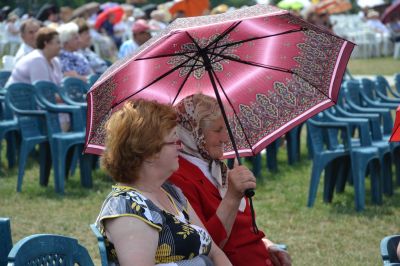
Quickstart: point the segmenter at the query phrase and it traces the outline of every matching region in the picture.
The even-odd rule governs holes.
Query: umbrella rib
[[[223,32],[214,40],[205,47],[204,49],[208,49],[211,46],[217,43],[223,38],[227,35],[237,27],[241,24],[242,21],[237,21],[239,22],[234,23],[231,25]]]
[[[160,76],[158,77],[147,85],[142,88],[138,91],[126,97],[114,104],[111,108],[113,108],[116,106],[117,106],[127,99],[139,93],[155,83],[172,73],[184,65],[193,58],[190,58],[175,67],[166,72]]]
[[[233,105],[230,100],[230,99],[223,88],[221,83],[218,77],[213,69],[211,67],[211,71],[223,93],[224,94],[226,99],[231,107],[233,111],[235,116],[238,117],[238,116],[235,109],[234,109]],[[247,143],[252,147],[252,146],[248,138],[246,133],[245,132],[244,128],[240,120],[241,119],[237,119],[244,135]],[[251,151],[253,152],[252,148]],[[255,155],[254,152],[253,155]]]
[[[239,41],[233,42],[218,46],[214,47],[215,49],[224,47],[228,47],[243,43],[261,39],[278,36],[303,31],[309,30],[307,28],[303,28],[302,26],[302,28],[290,30],[274,34],[270,35],[261,36],[259,37],[255,37]]]
[[[183,87],[187,81],[189,77],[193,72],[193,70],[195,66],[195,64],[193,64],[190,70],[186,75],[185,78],[177,92],[175,97],[172,103],[172,105],[174,104],[176,100],[183,88]],[[194,60],[198,61],[198,60],[200,56],[200,55]]]
[[[308,80],[302,77],[296,73],[290,70],[278,67],[271,66],[265,65],[262,64],[249,61],[240,60],[230,56],[220,54],[216,54],[216,55],[225,59],[231,60],[237,62],[242,63],[253,66],[260,67],[273,70],[289,73],[293,75],[295,75],[303,80],[315,88],[319,91],[325,96],[330,99],[328,95],[324,92],[320,90],[316,87],[312,85],[312,83]],[[221,60],[218,61],[222,61],[222,58]],[[214,64],[216,62],[215,60]]]
[[[294,74],[294,72],[288,69],[278,67],[270,66],[259,63],[248,61],[243,60],[239,59],[226,55],[220,54],[216,54],[209,52],[207,53],[212,54],[222,58],[241,63],[253,66],[260,67],[268,69],[275,70],[292,74]]]
[[[183,56],[181,55],[187,56],[192,53],[196,53],[198,51],[189,51],[185,52],[182,52],[170,54],[163,54],[154,56],[138,58],[134,60],[137,61],[139,61],[143,60],[154,59],[166,57],[179,56]]]
[[[239,26],[239,24],[243,21],[239,21],[239,22],[234,23],[223,32],[213,41],[204,48],[205,49],[210,49],[210,46],[213,46],[212,50],[214,51],[220,47],[218,46],[216,46],[220,40],[221,40],[226,36],[233,30],[237,27]],[[214,56],[210,58],[211,60],[215,57]]]

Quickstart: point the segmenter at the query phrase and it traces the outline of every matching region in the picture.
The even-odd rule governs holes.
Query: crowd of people
[[[109,260],[118,265],[247,265],[291,265],[291,259],[288,253],[266,237],[263,232],[253,230],[252,216],[248,200],[245,196],[245,190],[256,188],[256,179],[248,167],[236,165],[229,170],[222,159],[224,144],[230,140],[216,99],[202,94],[195,94],[185,98],[174,107],[143,99],[127,101],[121,109],[112,114],[106,126],[106,148],[102,158],[102,165],[116,183],[104,202],[96,223],[106,240]],[[63,77],[75,77],[87,82],[90,75],[103,73],[114,60],[130,56],[143,44],[175,18],[186,15],[181,10],[171,14],[164,4],[146,12],[131,5],[117,5],[89,9],[77,15],[69,8],[50,7],[37,18],[26,16],[20,18],[11,12],[5,25],[9,43],[17,44],[15,51],[9,50],[15,57],[15,64],[7,85],[19,82],[32,84],[36,81],[45,80],[60,85]],[[334,30],[327,14],[307,13],[306,19],[315,24]],[[202,14],[216,14],[230,11],[228,6],[222,5],[210,11],[201,9]],[[382,26],[373,19],[370,13],[367,24],[379,31],[383,31]],[[97,19],[103,13],[104,20]]]

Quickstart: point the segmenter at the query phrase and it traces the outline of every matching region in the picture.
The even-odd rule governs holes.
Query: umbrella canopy
[[[398,0],[393,3],[387,8],[385,10],[381,17],[381,21],[386,24],[387,23],[391,22],[399,18],[400,18],[400,0]]]
[[[394,126],[392,132],[392,134],[389,141],[392,142],[399,142],[400,140],[400,106],[399,106],[396,111],[396,116]]]
[[[99,9],[100,11],[100,4],[96,2],[90,2],[88,3],[83,5],[73,11],[72,17],[74,18],[81,17],[86,15],[89,16],[94,13],[96,13]]]
[[[140,47],[136,54],[116,63],[107,70],[94,85],[88,93],[88,108],[86,153],[100,154],[104,148],[104,126],[111,113],[119,108],[128,99],[142,98],[175,104],[188,95],[201,92],[216,98],[225,109],[227,127],[232,143],[225,146],[225,157],[232,157],[239,154],[246,156],[257,154],[269,144],[286,132],[315,114],[333,105],[336,101],[342,78],[354,45],[349,42],[307,22],[287,11],[269,5],[257,5],[217,15],[178,19],[171,23],[169,27]]]
[[[315,12],[318,14],[326,13],[331,14],[342,13],[348,11],[352,8],[352,4],[347,0],[321,0],[315,7]]]
[[[105,10],[97,16],[94,27],[97,29],[101,27],[101,26],[109,17],[113,15],[114,16],[114,20],[111,22],[114,24],[116,24],[122,20],[124,13],[124,11],[122,7],[118,5],[118,6],[111,7]]]
[[[180,0],[182,1],[177,1],[171,8],[170,6],[169,13],[170,11],[171,15],[175,15],[178,12],[183,12],[186,17],[199,16],[204,15],[204,12],[208,10],[209,6],[209,0]]]

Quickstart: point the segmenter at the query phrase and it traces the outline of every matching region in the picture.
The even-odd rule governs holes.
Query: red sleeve
[[[171,176],[169,180],[181,189],[193,208],[196,213],[200,219],[215,242],[219,244],[228,237],[225,229],[219,218],[216,214],[216,209],[219,205],[219,201],[215,206],[211,206],[209,202],[210,196],[209,198],[205,189],[195,182],[189,177],[180,171],[176,172]]]

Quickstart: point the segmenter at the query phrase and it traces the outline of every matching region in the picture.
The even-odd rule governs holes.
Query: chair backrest
[[[96,81],[100,78],[100,75],[98,74],[93,74],[88,77],[89,90],[90,88],[91,87],[92,87]]]
[[[15,112],[19,110],[27,111],[40,110],[36,100],[35,92],[35,88],[33,85],[24,83],[15,83],[7,87],[6,98],[6,104],[9,108]],[[45,129],[46,129],[45,121],[38,117],[18,116],[18,123],[20,127],[22,136],[26,137],[42,135],[46,135]]]
[[[106,246],[104,238],[95,224],[91,224],[90,227],[93,233],[96,237],[98,242],[98,246],[101,259],[102,266],[107,266],[109,265],[108,261],[107,254]]]
[[[6,218],[0,217],[0,266],[6,266],[7,264],[7,256],[9,252],[12,248],[12,242],[11,231],[10,222],[9,218]]]
[[[377,98],[375,91],[375,85],[373,81],[369,79],[365,78],[364,78],[362,79],[361,80],[361,86],[360,93],[362,94],[366,97],[376,102]]]
[[[357,80],[349,80],[344,82],[344,86],[343,89],[346,101],[350,101],[359,106],[361,106],[362,103],[360,93],[360,82]]]
[[[11,71],[9,70],[0,70],[0,88],[4,88],[5,85],[11,75]]]
[[[383,238],[380,243],[380,250],[384,265],[400,265],[400,259],[398,258],[396,253],[397,247],[400,243],[400,235],[391,235]],[[399,263],[397,264],[390,264],[392,263]]]
[[[52,266],[61,265],[72,266],[77,265],[86,266],[90,266],[94,265],[92,260],[86,248],[80,245],[76,239],[69,237],[59,235],[47,234],[36,234],[24,238],[16,243],[8,255],[8,266],[18,266],[35,265]]]
[[[36,81],[34,83],[35,91],[34,91],[37,101],[41,104],[43,109],[47,109],[44,107],[49,104],[57,105],[56,97],[60,94],[59,87],[55,83],[48,81]],[[62,132],[60,121],[58,113],[51,113],[51,111],[48,115],[47,127],[50,134]]]
[[[375,86],[376,90],[378,90],[383,94],[387,96],[388,95],[388,91],[390,91],[390,87],[389,83],[385,77],[380,75],[378,75],[375,80]]]
[[[73,77],[67,77],[63,79],[61,87],[61,93],[62,93],[71,99],[76,102],[86,102],[86,95],[89,88],[89,85],[80,79]]]
[[[395,84],[395,88],[398,93],[400,93],[400,73],[396,73],[398,74],[395,74],[394,79]]]

